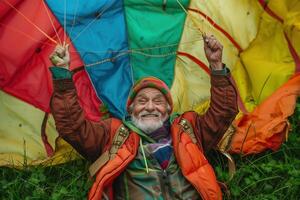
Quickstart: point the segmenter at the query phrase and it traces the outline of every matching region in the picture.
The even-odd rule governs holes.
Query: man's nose
[[[146,110],[151,112],[151,111],[155,110],[155,106],[152,101],[148,101],[145,108]]]

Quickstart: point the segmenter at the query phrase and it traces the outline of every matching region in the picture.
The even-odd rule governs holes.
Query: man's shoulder
[[[180,114],[180,116],[184,117],[185,116],[191,115],[192,116],[196,116],[197,114],[197,112],[192,110],[188,110],[190,111],[186,111]]]
[[[175,119],[177,119],[184,118],[188,120],[192,120],[196,118],[195,117],[198,115],[197,112],[190,110],[191,111],[186,111],[182,113],[173,113],[170,117],[170,121],[173,123]]]
[[[118,119],[119,118],[109,117],[110,118],[103,119],[97,122],[101,124],[104,129],[112,134],[113,133],[116,131],[117,131],[118,128],[123,125],[123,124],[122,120]]]
[[[102,123],[109,124],[110,124],[111,127],[118,127],[122,125],[123,124],[122,120],[121,120],[117,118],[111,117],[112,118],[108,118],[104,120],[102,120]]]

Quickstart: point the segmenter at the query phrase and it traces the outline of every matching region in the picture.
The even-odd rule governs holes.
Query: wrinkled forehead
[[[163,93],[159,90],[155,88],[144,88],[140,90],[137,94],[134,100],[141,98],[161,98],[165,100],[166,102],[166,99]]]

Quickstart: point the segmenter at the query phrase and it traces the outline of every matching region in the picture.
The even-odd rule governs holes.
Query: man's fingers
[[[68,43],[65,47],[65,56],[68,57],[69,57],[69,45]]]
[[[69,63],[65,60],[62,59],[60,60],[56,63],[56,66],[67,66],[68,64]]]
[[[223,47],[219,41],[213,36],[210,36],[206,38],[205,42],[205,46],[206,46],[212,50],[214,51],[220,49],[224,48]]]
[[[218,42],[218,47],[217,48],[221,50],[223,50],[223,45],[222,44]]]
[[[69,45],[67,44],[62,45],[57,45],[54,50],[50,55],[49,58],[54,66],[64,67],[68,67],[70,60],[70,56],[68,51]]]
[[[49,56],[49,59],[52,59],[56,54],[57,56],[56,52],[52,52]]]
[[[217,44],[217,41],[215,39],[211,39],[213,40],[210,40],[208,44],[209,48],[210,48],[214,50]]]
[[[55,65],[57,66],[64,66],[68,65],[64,62],[60,62]]]
[[[212,44],[215,39],[213,36],[206,36],[204,39],[204,41],[205,45],[207,45],[210,49],[212,45]]]
[[[61,51],[64,50],[64,47],[60,45],[57,45],[55,48],[56,53],[57,51]]]
[[[55,49],[55,51],[59,57],[64,57],[66,51],[65,47],[61,46],[62,45],[57,45]]]
[[[215,51],[218,50],[222,50],[223,48],[223,47],[217,40],[216,43],[215,43],[213,47],[212,45],[212,49]]]
[[[51,56],[50,55],[50,59],[53,65],[54,64],[55,66],[59,66],[59,64],[66,62],[56,54],[55,54]]]
[[[210,40],[211,40],[211,36],[203,36],[205,46],[206,44],[207,46]]]

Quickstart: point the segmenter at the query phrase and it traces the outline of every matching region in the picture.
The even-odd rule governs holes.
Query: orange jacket
[[[201,196],[203,200],[218,200],[222,199],[222,194],[213,169],[203,154],[203,150],[196,142],[193,138],[194,134],[191,135],[190,130],[185,130],[181,123],[182,118],[187,119],[193,128],[195,125],[195,120],[193,120],[193,112],[188,112],[181,116],[175,119],[171,127],[171,132],[175,156],[184,176],[195,188]],[[97,200],[102,199],[103,191],[104,191],[109,195],[110,199],[113,199],[111,186],[114,180],[126,167],[135,157],[138,150],[140,137],[135,132],[131,131],[127,139],[117,152],[116,156],[108,161],[98,172],[94,183],[89,193],[89,200]],[[123,123],[117,119],[112,121],[113,126],[118,127]]]

